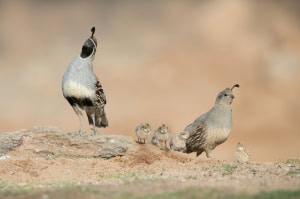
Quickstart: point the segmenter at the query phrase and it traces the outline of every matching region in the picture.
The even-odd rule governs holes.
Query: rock
[[[106,159],[111,158],[117,156],[123,156],[128,150],[130,143],[132,144],[132,140],[130,138],[123,136],[101,136],[100,140],[102,140],[103,141],[97,142],[101,143],[96,151],[94,156],[97,157],[105,158]]]
[[[14,132],[4,132],[0,133],[0,156],[4,156],[7,152],[12,151],[14,152],[10,156],[23,154],[21,156],[25,158],[39,157],[48,158],[64,157],[77,158],[84,158],[99,157],[107,159],[117,156],[122,156],[137,150],[137,145],[131,137],[116,135],[93,135],[89,133],[82,133],[81,135],[77,133],[65,133],[55,127],[44,127],[38,126],[26,130],[22,130]]]
[[[10,156],[8,155],[0,154],[0,160],[5,160],[10,158]]]
[[[6,154],[8,152],[21,145],[22,143],[22,137],[24,132],[22,131],[18,131],[14,132],[4,132],[0,133],[0,155],[2,154]]]

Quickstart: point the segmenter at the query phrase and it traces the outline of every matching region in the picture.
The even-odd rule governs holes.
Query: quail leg
[[[207,159],[208,158],[210,158],[211,160],[212,156],[211,151],[209,150],[204,151],[206,152]]]
[[[72,106],[73,109],[77,115],[79,119],[79,123],[80,123],[78,134],[79,136],[84,135],[81,133],[83,133],[82,129],[83,131],[83,117],[82,113],[80,109],[77,105],[74,106]]]
[[[93,122],[93,126],[92,131],[93,129],[93,135],[97,135],[98,133],[95,123],[95,114],[92,114],[91,117]]]

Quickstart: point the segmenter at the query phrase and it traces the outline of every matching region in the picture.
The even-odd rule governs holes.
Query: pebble
[[[10,156],[8,155],[1,155],[0,158],[0,160],[5,160],[10,158]]]

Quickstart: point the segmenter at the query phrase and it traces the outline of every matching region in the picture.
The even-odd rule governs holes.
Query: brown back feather
[[[188,138],[186,142],[186,152],[189,153],[195,152],[199,153],[199,154],[203,152],[203,145],[205,142],[206,141],[205,126],[203,121],[202,121],[198,124],[200,125],[197,125],[195,133],[191,134]]]
[[[95,83],[96,89],[97,102],[96,100],[97,105],[101,105],[106,104],[106,97],[104,93],[104,91],[102,87],[102,86],[98,80],[96,84]]]

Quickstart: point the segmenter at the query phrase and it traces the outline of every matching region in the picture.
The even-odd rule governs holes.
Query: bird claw
[[[206,151],[206,155],[208,159],[213,159],[213,157],[211,153],[211,151]]]
[[[99,134],[96,128],[91,128],[92,132],[92,135],[95,136]]]
[[[82,131],[80,129],[79,131],[74,133],[76,137],[77,136],[83,136],[84,135]]]

